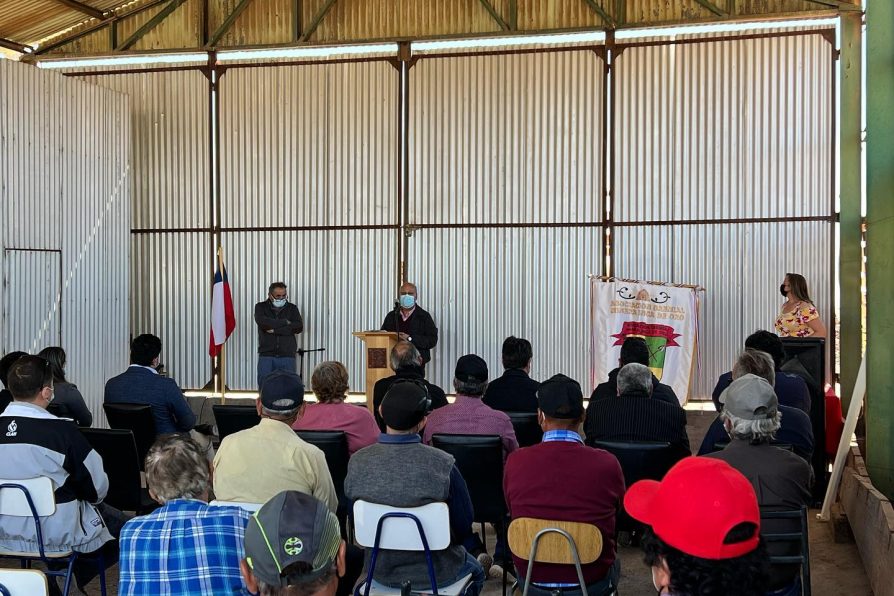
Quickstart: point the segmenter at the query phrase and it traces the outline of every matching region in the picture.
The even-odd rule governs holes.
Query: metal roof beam
[[[317,28],[330,9],[335,4],[336,0],[327,0],[326,4],[324,4],[309,24],[307,28],[301,36],[300,41],[307,41]]]
[[[506,31],[510,30],[510,26],[497,12],[494,7],[489,0],[479,0],[482,5],[493,19],[497,22],[501,29]]]
[[[240,1],[224,21],[211,36],[205,46],[207,49],[215,46],[230,28],[238,17],[245,9],[252,0],[240,0]]]
[[[0,38],[0,47],[6,48],[22,54],[26,54],[33,53],[34,49],[30,46],[24,45],[14,41],[3,38]]]
[[[610,28],[614,28],[616,25],[615,20],[594,0],[584,0],[591,10],[597,14]]]
[[[721,17],[727,17],[730,15],[727,11],[720,8],[709,0],[695,0],[695,2],[704,8],[711,12],[716,16]]]
[[[862,11],[862,8],[859,4],[842,0],[805,0],[808,2],[827,7],[835,8],[841,11]]]
[[[127,50],[148,33],[157,26],[175,11],[186,0],[171,0],[166,6],[130,36],[113,49],[117,51]]]
[[[56,2],[99,20],[104,20],[108,18],[107,14],[98,9],[76,0],[53,0]]]

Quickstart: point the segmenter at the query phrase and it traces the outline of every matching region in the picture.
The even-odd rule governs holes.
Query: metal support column
[[[866,16],[867,32],[867,263],[867,390],[866,398],[867,468],[874,486],[889,498],[894,498],[894,377],[890,372],[894,360],[894,233],[894,71],[891,67],[894,62],[894,2],[876,0],[868,3]]]
[[[863,352],[862,271],[861,154],[862,125],[861,121],[862,13],[842,13],[840,68],[841,78],[840,101],[840,245],[839,268],[840,306],[839,316],[840,332],[840,382],[843,411],[847,411]]]

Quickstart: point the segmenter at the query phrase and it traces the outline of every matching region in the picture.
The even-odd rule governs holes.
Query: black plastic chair
[[[787,451],[794,452],[794,445],[787,443],[783,443],[775,441],[770,441],[770,445]],[[729,441],[722,441],[714,444],[714,452],[720,451],[724,449],[729,445]]]
[[[347,437],[344,431],[330,430],[295,430],[296,434],[303,440],[317,447],[323,451],[338,499],[338,507],[337,516],[341,524],[343,536],[348,536],[348,522],[349,504],[344,492],[344,484],[347,473],[348,463],[350,455],[348,448]]]
[[[145,404],[111,403],[106,403],[102,405],[111,429],[131,430],[135,440],[139,462],[139,469],[144,471],[145,459],[156,438],[155,420],[150,406]]]
[[[537,414],[528,412],[505,412],[510,418],[518,443],[520,447],[526,447],[538,444],[542,441],[543,432],[537,420]]]
[[[219,439],[222,441],[228,435],[256,426],[260,421],[260,417],[254,404],[250,405],[213,405],[212,409],[218,432]]]
[[[794,565],[800,566],[801,592],[802,596],[811,596],[811,583],[808,528],[807,510],[805,506],[799,509],[776,511],[761,510],[761,517],[762,537],[767,546],[771,568],[789,568]],[[798,526],[797,531],[770,531],[777,529],[778,525],[787,523]],[[782,526],[782,530],[795,529]]]
[[[123,511],[135,511],[138,515],[150,512],[159,506],[149,495],[148,489],[142,487],[138,452],[132,431],[120,429],[106,429],[82,428],[81,431],[92,448],[99,454],[103,461],[103,466],[109,480],[109,489],[104,502]]]
[[[682,458],[679,447],[666,442],[640,442],[600,441],[593,441],[593,447],[605,450],[613,454],[619,461],[627,487],[640,480],[646,479],[661,480],[670,468]],[[616,531],[631,532],[631,543],[635,545],[645,526],[632,518],[624,511],[622,507],[617,514]]]
[[[500,534],[505,548],[503,566],[503,590],[505,594],[506,582],[505,570],[508,566],[508,547],[506,536],[509,515],[503,490],[503,449],[501,436],[495,435],[446,434],[433,434],[431,445],[454,456],[456,466],[467,484],[474,511],[474,522],[481,524],[481,534],[486,546],[484,523],[492,523]]]

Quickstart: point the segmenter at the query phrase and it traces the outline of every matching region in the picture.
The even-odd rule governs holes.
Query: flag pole
[[[219,390],[221,397],[221,405],[225,404],[226,400],[225,390],[226,392],[226,370],[225,357],[226,341],[221,345],[218,357],[218,361],[219,373],[218,378],[219,386]],[[222,276],[224,272],[223,263],[223,255],[222,246],[218,245],[218,266]]]

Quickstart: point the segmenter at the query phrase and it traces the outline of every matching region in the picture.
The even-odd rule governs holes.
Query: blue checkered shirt
[[[574,442],[583,444],[580,434],[574,431],[568,430],[552,430],[544,432],[542,442]]]
[[[159,595],[212,594],[216,595],[249,594],[240,576],[239,563],[244,556],[244,531],[251,514],[237,507],[211,507],[199,500],[178,499],[169,502],[150,514],[132,519],[124,525],[119,538],[119,595]]]

